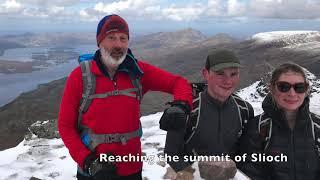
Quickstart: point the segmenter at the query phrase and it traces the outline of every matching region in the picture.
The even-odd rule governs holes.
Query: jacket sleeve
[[[254,162],[251,156],[252,154],[257,153],[263,153],[264,151],[264,141],[262,137],[260,135],[258,131],[258,125],[259,121],[258,117],[255,117],[255,118],[249,121],[248,124],[247,130],[245,131],[243,135],[240,139],[240,154],[247,154],[247,156],[246,161],[237,164],[239,169],[241,170],[248,176],[252,179],[257,180],[268,180],[270,179],[269,174],[270,176],[270,168],[267,163],[258,162]]]
[[[175,101],[178,100],[184,101],[188,103],[191,109],[192,107],[192,90],[190,85],[186,79],[182,77],[168,72],[144,62],[138,61],[139,65],[143,71],[144,73],[142,80],[143,93],[145,93],[150,90],[153,91],[160,91],[168,93],[173,95]]]
[[[185,159],[184,157],[187,156],[191,156],[193,153],[190,145],[184,143],[184,137],[185,135],[184,130],[177,131],[173,130],[169,130],[168,132],[167,130],[166,142],[164,152],[166,154],[171,158],[166,160],[168,161],[167,162],[171,167],[173,169],[177,172],[185,169],[191,165],[192,165],[192,162],[188,161],[189,158]]]
[[[82,142],[77,128],[78,110],[82,94],[82,76],[80,68],[76,68],[74,71],[73,70],[67,79],[61,102],[58,120],[58,127],[59,133],[65,145],[68,149],[71,156],[78,164],[83,169],[83,163],[85,158],[90,154],[90,150],[86,148]]]
[[[316,140],[318,140],[320,137],[320,116],[317,115],[313,113],[311,113],[311,116],[313,121],[316,125],[315,124],[314,131]],[[316,179],[320,179],[320,163],[319,163],[316,176]],[[318,162],[320,162],[320,150],[318,148],[320,148],[320,147],[315,147],[317,148],[315,149],[319,152],[317,152],[318,154]],[[318,146],[320,143],[319,141],[316,141],[316,146]]]

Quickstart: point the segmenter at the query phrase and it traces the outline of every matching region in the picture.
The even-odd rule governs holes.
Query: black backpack
[[[268,117],[266,117],[265,113],[263,113],[259,115],[259,122],[258,131],[260,135],[264,140],[263,145],[264,143],[264,151],[266,151],[269,145],[270,140],[272,135],[272,119]],[[320,119],[320,117],[312,113],[309,113],[309,119],[311,122],[311,129],[313,137],[314,141],[315,139],[315,145],[318,153],[319,159],[320,157],[320,124],[314,121],[316,120],[313,119]]]
[[[200,109],[201,99],[201,93],[207,88],[207,84],[205,83],[199,82],[201,83],[191,83],[193,96],[193,109],[190,114],[187,120],[187,124],[185,136],[185,144],[186,144],[191,140],[197,129],[199,124],[200,115],[201,107]],[[242,134],[243,130],[246,128],[249,118],[253,118],[254,114],[253,110],[249,108],[249,104],[238,96],[232,93],[231,97],[235,102],[238,108],[239,117],[242,128],[238,135],[238,139]]]

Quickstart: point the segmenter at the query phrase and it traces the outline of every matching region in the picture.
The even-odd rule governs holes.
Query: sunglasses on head
[[[293,90],[294,89],[296,93],[304,93],[306,92],[308,88],[308,84],[306,83],[301,83],[303,82],[299,83],[291,84],[287,82],[283,81],[280,81],[276,83],[277,88],[279,91],[284,93],[290,91],[290,90],[293,86]]]

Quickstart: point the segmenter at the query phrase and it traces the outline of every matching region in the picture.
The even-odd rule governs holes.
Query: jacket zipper
[[[115,75],[114,75],[112,79],[114,87],[114,90],[117,90],[117,83]]]
[[[291,177],[291,179],[295,180],[296,178],[295,173],[296,169],[295,160],[295,153],[294,146],[295,148],[294,137],[294,132],[295,131],[291,130],[290,133],[291,138],[290,147],[292,158],[291,165],[291,169],[292,167],[293,171],[290,171]]]
[[[219,106],[218,111],[218,140],[220,147],[222,145],[221,136],[221,109]]]

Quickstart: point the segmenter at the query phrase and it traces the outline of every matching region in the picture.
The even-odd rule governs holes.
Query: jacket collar
[[[203,95],[208,102],[215,105],[216,106],[220,108],[224,108],[222,107],[227,106],[232,102],[231,96],[226,99],[226,101],[222,102],[221,102],[218,100],[214,98],[210,95],[209,96],[208,89],[205,89],[203,93]]]
[[[138,66],[138,62],[137,60],[132,53],[132,52],[129,48],[125,59],[119,66],[117,70],[117,72],[125,72],[129,73],[130,72],[134,74],[136,76],[141,76],[144,74],[140,67]],[[102,63],[101,59],[100,50],[97,50],[95,53],[94,58],[93,65],[91,69],[94,74],[99,75],[104,75],[108,77],[109,77],[109,75],[104,64]]]
[[[286,122],[284,113],[282,109],[279,109],[275,103],[272,98],[271,93],[268,93],[266,97],[264,99],[262,103],[262,107],[265,113],[271,117],[275,123],[281,126],[288,126]],[[310,100],[308,95],[304,100],[303,104],[299,108],[297,113],[296,124],[297,127],[303,125],[308,121],[309,117],[308,117],[310,112],[309,109],[309,104]]]

